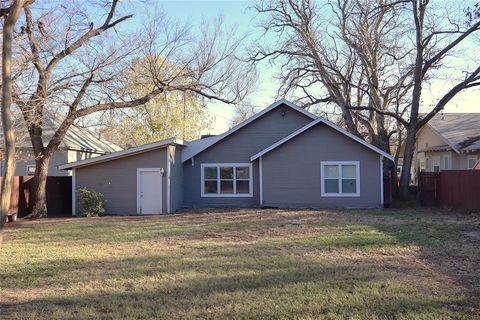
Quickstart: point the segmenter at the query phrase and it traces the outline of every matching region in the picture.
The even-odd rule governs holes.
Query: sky
[[[199,0],[189,1],[177,0],[173,1],[159,0],[151,0],[148,10],[163,10],[170,18],[180,21],[187,22],[194,26],[200,24],[204,21],[212,21],[220,14],[227,27],[232,26],[237,28],[238,34],[248,34],[247,42],[259,38],[262,30],[256,26],[257,16],[253,9],[249,8],[253,3],[252,1],[222,0],[215,0],[203,1]],[[259,110],[266,107],[274,101],[279,84],[273,77],[279,70],[265,63],[258,66],[259,77],[255,89],[248,98],[250,104],[257,106]],[[229,129],[231,119],[234,113],[234,106],[220,103],[209,103],[208,107],[209,113],[214,119],[213,128],[206,133],[219,134]],[[480,112],[480,90],[470,90],[459,95],[446,107],[445,112]],[[429,87],[424,88],[423,102],[426,109],[432,104],[432,99],[444,90],[447,86],[451,86],[451,80],[437,80]],[[137,19],[141,19],[141,15],[137,15]]]

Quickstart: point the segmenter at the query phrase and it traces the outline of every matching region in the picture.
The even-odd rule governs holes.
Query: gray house
[[[259,207],[265,206],[301,208],[352,207],[359,208],[383,206],[383,158],[394,160],[392,156],[356,137],[323,118],[318,117],[285,100],[280,100],[232,129],[220,135],[188,142],[173,138],[113,153],[59,166],[64,170],[73,170],[73,184],[72,189],[74,213],[81,212],[80,201],[77,190],[83,187],[104,193],[106,214],[149,214],[170,213],[182,208],[225,206]]]
[[[71,172],[59,169],[58,166],[69,162],[74,162],[122,150],[119,146],[99,138],[91,132],[89,130],[72,125],[67,132],[59,148],[54,154],[49,165],[49,176],[69,176]],[[23,121],[17,121],[16,136],[17,134],[16,153],[16,170],[15,175],[20,176],[24,176],[33,175],[35,171],[35,163],[33,149]],[[52,116],[44,118],[43,134],[45,147],[61,123]],[[4,169],[4,162],[0,161],[0,175],[3,175]],[[0,145],[0,159],[2,158],[2,153],[3,145]],[[0,134],[0,141],[3,141],[3,134]]]

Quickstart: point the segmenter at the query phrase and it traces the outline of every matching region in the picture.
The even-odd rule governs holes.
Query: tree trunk
[[[12,53],[12,42],[14,27],[24,4],[24,0],[19,0],[13,2],[5,19],[3,30],[2,59],[2,94],[1,117],[4,133],[5,147],[4,145],[5,161],[4,179],[2,181],[0,200],[0,246],[3,239],[3,230],[6,217],[9,213],[11,196],[13,185],[13,180],[16,165],[15,158],[15,134],[13,126],[11,109],[12,95],[11,63]]]
[[[46,185],[48,173],[48,169],[51,158],[50,156],[45,156],[36,161],[36,168],[34,176],[32,189],[30,191],[30,195],[31,197],[29,201],[31,206],[30,214],[26,217],[31,218],[42,218],[47,217]]]
[[[411,124],[407,129],[405,145],[403,161],[402,170],[400,181],[400,195],[403,199],[408,196],[408,191],[410,180],[413,157],[415,150],[416,134],[417,130],[416,128],[416,124]]]

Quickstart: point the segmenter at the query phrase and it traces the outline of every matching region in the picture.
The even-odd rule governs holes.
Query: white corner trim
[[[260,206],[263,206],[263,168],[263,158],[261,155],[259,158],[259,189]]]
[[[137,168],[137,183],[136,190],[137,210],[137,214],[141,214],[141,199],[140,192],[141,194],[140,187],[140,182],[141,184],[140,177],[140,173],[143,172],[150,172],[148,171],[155,172],[161,172],[161,168]],[[163,193],[162,182],[161,180],[160,187],[160,197],[161,203],[160,210],[160,214],[163,214]],[[162,176],[161,179],[163,178]]]
[[[394,157],[393,156],[374,146],[354,135],[323,118],[319,117],[317,120],[313,121],[289,135],[256,154],[251,157],[250,160],[253,161],[259,157],[267,153],[293,138],[314,126],[320,123],[323,123],[345,135],[370,149],[379,154],[382,155],[391,160],[394,161]]]
[[[201,185],[201,198],[238,198],[253,197],[253,172],[251,163],[201,163],[200,169],[201,171],[201,177],[200,181]],[[234,175],[233,184],[234,190],[234,194],[220,194],[220,167],[249,167],[249,194],[239,194],[235,193],[236,189],[236,185],[235,180],[236,182],[235,172]],[[217,167],[217,194],[206,194],[204,188],[204,167]]]
[[[383,163],[383,157],[384,156],[380,155],[380,193],[380,198],[381,208],[385,207],[384,206],[384,180]]]
[[[73,168],[72,173],[72,211],[72,216],[76,216],[76,178],[76,168]]]
[[[166,172],[167,188],[166,192],[167,202],[167,212],[169,215],[170,211],[170,170],[171,166],[170,157],[170,146],[167,146],[166,150],[167,158],[167,165]]]
[[[233,127],[233,128],[217,136],[216,139],[212,139],[211,143],[206,144],[197,150],[196,150],[190,155],[186,158],[182,158],[182,162],[186,162],[190,158],[198,154],[204,150],[210,147],[230,135],[267,113],[273,109],[283,104],[284,104],[293,109],[309,117],[313,120],[317,119],[318,117],[304,109],[285,99],[282,99],[275,102],[246,120]]]
[[[361,178],[360,171],[360,161],[321,161],[320,164],[321,168],[320,169],[321,175],[320,179],[321,185],[321,197],[360,197],[360,176]],[[324,189],[326,188],[324,184],[325,180],[324,167],[326,165],[337,165],[341,168],[341,165],[356,165],[356,193],[326,193]],[[341,175],[343,171],[339,170],[339,175],[338,182],[339,186],[339,191],[341,191],[341,185],[342,179]]]

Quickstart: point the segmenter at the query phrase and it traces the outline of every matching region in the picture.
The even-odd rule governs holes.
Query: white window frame
[[[452,166],[451,159],[451,157],[448,153],[447,155],[443,155],[442,160],[443,171],[444,170],[450,170]],[[445,161],[447,161],[448,166],[444,165],[446,164]]]
[[[253,172],[251,163],[201,163],[201,197],[227,198],[248,197],[253,197]],[[233,194],[220,194],[220,181],[221,183],[220,175],[220,167],[249,167],[249,193],[236,194],[236,169],[234,169],[233,178]],[[208,193],[206,194],[204,189],[205,185],[204,172],[204,168],[209,167],[217,167],[217,194]]]
[[[432,156],[431,164],[432,166],[431,171],[434,172],[440,172],[442,169],[441,156]],[[435,171],[435,166],[437,166],[437,165],[435,164],[437,160],[438,161],[438,171]]]
[[[35,172],[36,168],[36,165],[26,165],[26,176],[33,176]],[[31,174],[29,174],[29,170],[30,168],[34,168],[34,172]]]
[[[466,166],[469,170],[474,168],[478,160],[478,157],[475,155],[469,155],[471,156],[467,156],[467,166]],[[475,162],[473,167],[471,168],[469,167],[469,163],[472,158]]]
[[[320,165],[321,167],[321,197],[360,197],[360,161],[321,161]],[[342,170],[340,169],[342,165],[356,165],[356,193],[342,193]],[[327,165],[335,165],[339,166],[339,176],[338,180],[339,186],[339,193],[325,193],[325,182],[324,167]]]

